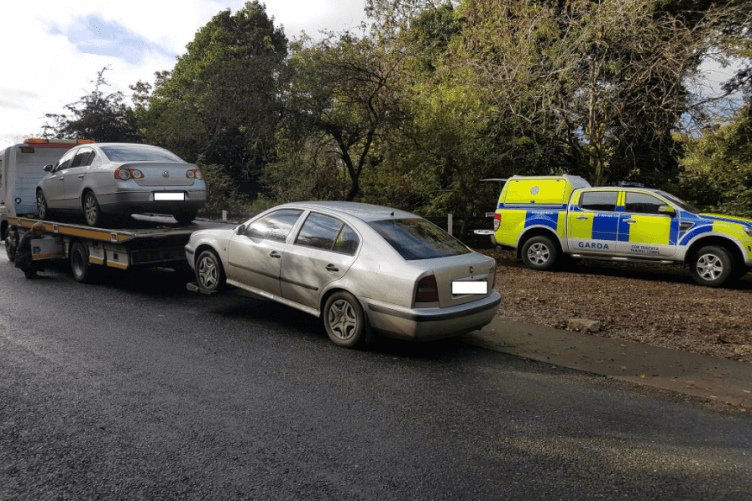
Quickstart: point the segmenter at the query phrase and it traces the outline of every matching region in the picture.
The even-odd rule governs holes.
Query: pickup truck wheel
[[[527,267],[537,270],[550,270],[556,265],[559,255],[558,249],[553,241],[549,238],[545,236],[535,236],[526,241],[522,249],[522,259]]]
[[[323,319],[326,331],[332,342],[339,346],[349,348],[354,347],[361,342],[364,337],[365,331],[365,316],[358,300],[351,294],[344,291],[333,293],[327,300],[323,312]]]
[[[38,189],[36,196],[36,203],[37,209],[36,211],[38,219],[42,220],[49,219],[51,215],[51,211],[49,209],[47,204],[45,195],[41,189]]]
[[[89,262],[89,255],[87,247],[80,242],[74,242],[70,249],[69,256],[72,273],[75,280],[81,283],[88,283],[94,281],[95,276]]]
[[[4,237],[6,252],[9,261],[14,262],[15,260],[16,248],[18,244],[18,235],[16,231],[6,227]]]
[[[707,246],[700,249],[694,256],[691,265],[691,273],[694,279],[698,284],[711,287],[717,287],[721,286],[731,277],[738,272],[734,258],[725,248],[718,246]]]
[[[196,262],[195,269],[195,274],[198,285],[205,290],[213,292],[223,289],[226,283],[226,279],[221,262],[219,258],[213,250],[204,250],[199,256]]]
[[[102,223],[103,219],[102,213],[96,197],[93,192],[89,191],[86,194],[84,198],[84,206],[83,204],[85,218],[88,225],[93,227]]]

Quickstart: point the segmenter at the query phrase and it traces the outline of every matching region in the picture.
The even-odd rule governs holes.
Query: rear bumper
[[[480,300],[456,306],[445,308],[432,308],[410,309],[368,299],[365,300],[369,321],[372,327],[380,331],[389,337],[418,341],[438,339],[461,335],[471,331],[479,329],[491,322],[496,313],[502,298],[498,292],[494,291],[491,295]]]
[[[103,213],[125,214],[130,213],[149,212],[173,214],[179,212],[196,211],[204,207],[206,200],[206,190],[189,190],[176,188],[168,190],[154,190],[117,193],[98,195],[98,203]],[[154,191],[173,192],[180,192],[185,193],[185,200],[179,201],[154,201]]]

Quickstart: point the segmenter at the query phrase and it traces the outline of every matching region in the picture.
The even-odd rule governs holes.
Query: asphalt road
[[[91,499],[380,499],[418,500],[581,499],[752,499],[752,419],[669,394],[467,346],[456,340],[418,345],[385,341],[368,351],[335,348],[313,317],[276,305],[234,296],[204,296],[184,291],[185,276],[165,270],[112,275],[101,285],[79,285],[63,267],[37,280],[28,280],[5,259],[0,259],[0,500]]]

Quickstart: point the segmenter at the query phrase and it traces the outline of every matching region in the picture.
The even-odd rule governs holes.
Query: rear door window
[[[618,193],[617,191],[590,191],[581,193],[580,198],[579,205],[581,209],[593,211],[608,211],[613,212],[616,208]]]
[[[410,219],[386,220],[372,222],[368,224],[376,231],[406,260],[415,260],[437,258],[464,254],[473,252],[459,241],[438,227],[426,220],[417,218]]]
[[[351,255],[357,250],[359,239],[352,229],[341,221],[335,218],[316,213],[311,213],[307,218],[296,239],[296,244]]]

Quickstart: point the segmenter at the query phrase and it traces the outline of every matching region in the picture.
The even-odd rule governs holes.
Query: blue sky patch
[[[114,57],[121,59],[131,64],[136,65],[142,62],[146,54],[153,52],[172,57],[172,52],[134,32],[114,21],[103,20],[98,15],[88,15],[90,16],[76,18],[72,24],[63,30],[56,26],[48,31],[54,35],[62,34],[82,53]]]

